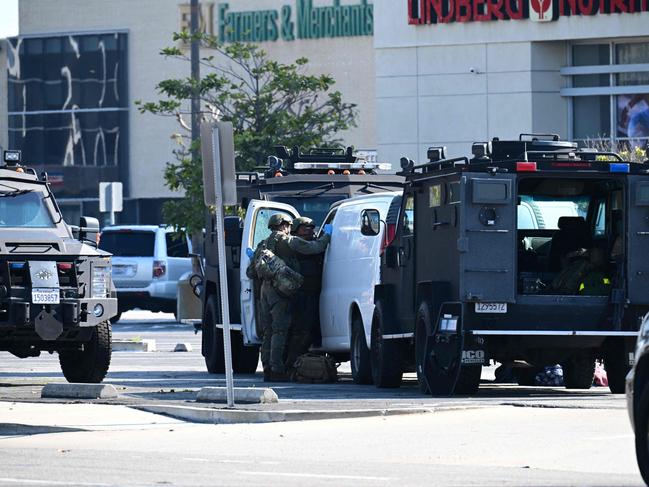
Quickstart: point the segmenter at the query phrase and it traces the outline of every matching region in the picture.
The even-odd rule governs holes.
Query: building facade
[[[450,156],[468,155],[472,141],[484,141],[493,137],[510,138],[525,132],[558,133],[562,138],[575,139],[585,144],[599,142],[625,142],[645,146],[649,135],[649,16],[647,0],[376,0],[375,5],[375,37],[377,109],[377,139],[380,159],[398,161],[401,155],[424,161],[428,146],[446,145]]]
[[[21,0],[19,4],[20,35],[7,41],[0,55],[6,57],[6,89],[0,97],[0,129],[10,147],[22,149],[25,162],[47,172],[67,219],[74,222],[82,214],[96,215],[98,211],[98,183],[104,181],[124,182],[124,211],[117,217],[120,222],[161,223],[161,205],[169,198],[181,197],[165,188],[163,176],[166,163],[172,160],[176,142],[172,135],[182,130],[175,119],[139,113],[135,101],[157,101],[156,84],[165,79],[189,77],[189,63],[160,56],[161,48],[173,45],[172,34],[189,25],[189,0],[107,0],[100,2],[81,0]],[[345,143],[364,149],[375,149],[374,105],[373,6],[370,0],[231,0],[229,2],[201,1],[201,28],[228,41],[258,42],[276,61],[290,63],[301,57],[308,57],[307,73],[332,75],[345,101],[358,104],[358,127],[340,135]]]

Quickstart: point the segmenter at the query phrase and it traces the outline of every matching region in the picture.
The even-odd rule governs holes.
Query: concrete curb
[[[199,423],[222,424],[253,423],[266,423],[295,421],[337,419],[416,414],[472,409],[471,407],[459,406],[420,408],[359,409],[351,410],[335,410],[331,411],[319,410],[299,410],[269,411],[203,408],[190,406],[138,405],[130,407],[147,412],[164,415],[190,422]]]
[[[238,403],[278,403],[278,397],[274,390],[269,388],[238,388],[234,387],[234,401]],[[197,393],[196,402],[227,402],[227,388],[223,387],[204,387]]]
[[[126,340],[112,340],[112,352],[153,352],[157,351],[155,339],[144,339],[136,341]]]
[[[118,397],[117,391],[113,385],[107,384],[94,384],[62,383],[48,383],[43,388],[41,392],[41,398],[60,398],[83,399],[109,399]]]

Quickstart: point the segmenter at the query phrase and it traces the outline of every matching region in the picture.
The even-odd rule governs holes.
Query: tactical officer
[[[264,381],[288,381],[284,359],[287,336],[291,321],[290,308],[290,298],[283,295],[275,289],[271,280],[264,280],[261,288],[260,311],[260,318],[264,333],[261,351],[262,364],[264,368]],[[292,220],[287,215],[277,213],[269,219],[268,227],[272,232],[265,242],[266,248],[283,260],[285,264],[296,272],[301,272],[297,255],[310,255],[323,253],[329,243],[330,237],[326,234],[318,240],[309,241],[290,235]]]
[[[297,258],[300,266],[300,272],[304,279],[302,287],[292,298],[292,317],[287,346],[287,354],[286,365],[288,369],[292,368],[297,358],[308,351],[311,344],[320,345],[321,341],[319,321],[319,299],[321,287],[323,254],[310,255],[298,254]],[[296,236],[308,241],[313,241],[315,237],[313,220],[305,216],[294,219],[291,228],[291,235]]]

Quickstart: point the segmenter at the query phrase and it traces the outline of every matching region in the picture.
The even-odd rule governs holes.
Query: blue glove
[[[331,224],[325,224],[323,227],[323,232],[331,236],[332,234],[333,228]]]
[[[252,258],[254,254],[254,253],[253,249],[249,248],[247,248],[246,251],[246,255],[250,258]]]

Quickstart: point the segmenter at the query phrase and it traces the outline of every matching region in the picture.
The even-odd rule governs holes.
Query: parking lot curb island
[[[258,403],[265,404],[278,402],[278,397],[274,390],[270,388],[238,388],[234,387],[234,401],[241,403]],[[227,388],[223,387],[203,387],[199,392],[196,398],[197,402],[227,402]]]
[[[83,399],[109,399],[118,397],[117,391],[113,385],[107,384],[92,384],[70,383],[48,383],[42,388],[41,395],[42,398],[60,398]]]

